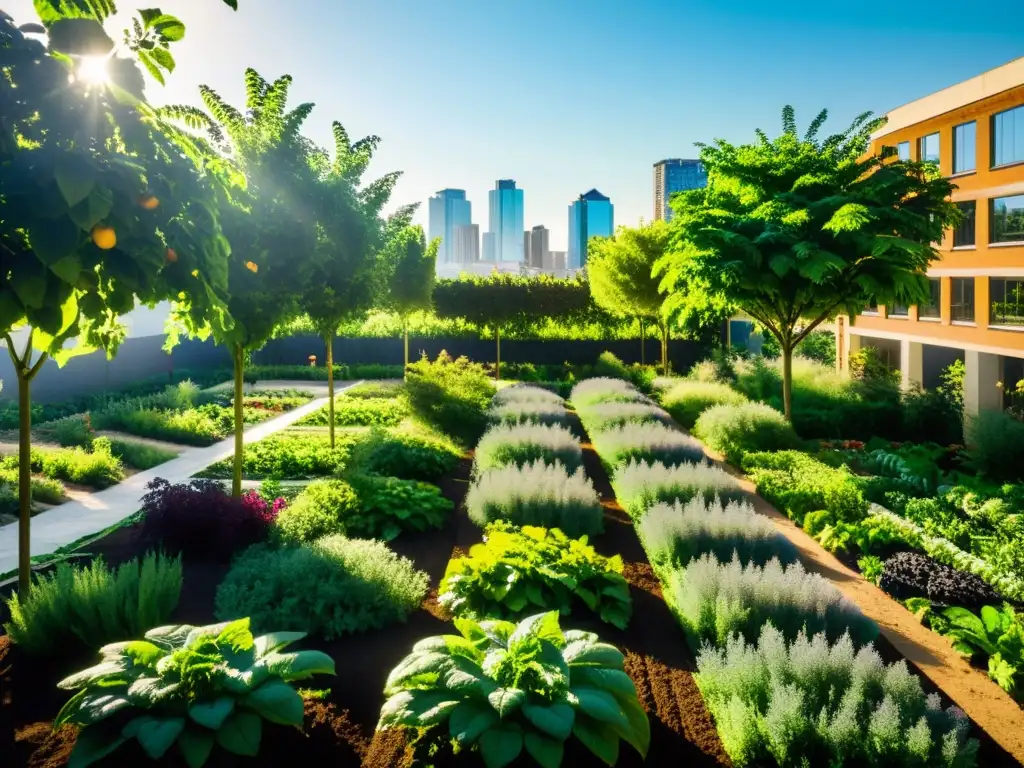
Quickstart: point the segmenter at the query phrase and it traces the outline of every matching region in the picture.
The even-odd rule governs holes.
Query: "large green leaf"
[[[519,623],[515,630],[508,640],[508,645],[510,649],[527,639],[533,637],[551,642],[557,647],[564,646],[564,637],[559,626],[557,610],[528,617]]]
[[[108,36],[99,22],[92,19],[74,18],[66,18],[54,22],[50,28],[49,43],[52,50],[74,56],[106,56],[113,50],[114,44],[113,40]]]
[[[614,766],[618,760],[620,739],[614,730],[603,723],[597,722],[585,716],[576,718],[573,728],[573,734],[596,756],[609,766]]]
[[[420,682],[426,684],[432,683],[453,667],[452,657],[446,652],[434,652],[416,653],[407,657],[389,674],[385,684],[385,691],[390,691],[405,687],[415,687],[415,683]]]
[[[95,186],[86,197],[69,209],[69,218],[83,231],[90,232],[93,227],[109,215],[113,205],[113,194],[109,189],[103,186]]]
[[[411,691],[401,690],[388,698],[382,707],[377,729],[382,730],[390,726],[399,725],[413,725],[413,716],[409,707],[417,696]]]
[[[125,671],[129,667],[126,659],[111,659],[81,671],[63,679],[56,684],[58,688],[64,690],[76,690],[99,678],[116,675]]]
[[[66,215],[54,220],[37,220],[29,230],[29,241],[33,251],[41,262],[47,265],[52,265],[67,257],[75,255],[80,239],[80,231],[73,221]]]
[[[465,746],[474,743],[482,733],[498,723],[500,719],[497,713],[493,709],[475,701],[464,701],[452,710],[449,717],[449,729],[451,737],[455,739]]]
[[[513,762],[519,755],[523,748],[523,740],[521,732],[508,728],[493,728],[480,735],[479,742],[480,753],[486,768],[503,768]]]
[[[181,683],[172,678],[154,677],[147,676],[136,679],[129,687],[126,694],[132,703],[140,706],[149,707],[159,703],[176,694],[181,687]]]
[[[96,172],[94,167],[84,158],[80,154],[68,152],[59,156],[54,166],[54,178],[68,206],[72,208],[87,198],[95,187],[96,179]]]
[[[101,22],[105,20],[115,12],[114,0],[34,0],[33,4],[36,12],[44,24],[48,25],[64,18],[92,18]]]
[[[161,758],[171,746],[182,732],[185,726],[185,721],[184,717],[172,718],[162,718],[144,717],[132,722],[144,721],[135,727],[133,734],[145,751],[152,759],[157,760]],[[123,734],[130,737],[127,732]]]
[[[630,701],[621,700],[623,711],[629,721],[629,727],[624,729],[617,729],[620,737],[635,748],[641,755],[646,757],[650,742],[650,724],[646,712],[634,696]]]
[[[334,659],[322,652],[313,650],[308,650],[295,653],[280,654],[275,652],[267,655],[263,660],[270,673],[290,682],[308,678],[318,674],[335,675],[335,664]]]
[[[212,731],[199,727],[187,726],[178,739],[178,748],[182,754],[189,768],[201,768],[209,757],[215,744],[215,735]]]
[[[74,719],[75,723],[81,725],[91,725],[104,719],[130,706],[131,702],[127,697],[121,694],[89,694],[82,701]]]
[[[12,291],[4,288],[0,290],[0,330],[8,330],[17,324],[25,315],[18,296]]]
[[[253,709],[266,719],[277,724],[301,727],[303,723],[304,707],[301,695],[290,685],[278,679],[272,679],[263,684],[242,700],[242,704]]]
[[[113,735],[105,729],[97,728],[89,728],[81,731],[78,735],[71,755],[68,761],[68,768],[85,768],[101,760],[109,755],[122,745],[126,740],[123,736]]]
[[[624,671],[596,667],[575,666],[571,668],[571,681],[573,686],[580,685],[585,685],[606,690],[619,698],[636,699],[636,691],[633,681]]]
[[[623,670],[624,664],[624,657],[620,651],[613,646],[602,643],[585,640],[568,643],[562,655],[571,666],[582,665],[589,665],[613,669]]]
[[[144,638],[167,649],[181,647],[186,639],[195,628],[193,625],[167,625],[154,628],[148,631],[144,634]]]
[[[235,709],[235,699],[230,696],[222,696],[210,701],[200,701],[192,703],[189,707],[188,714],[191,719],[200,725],[213,730],[218,730]]]
[[[308,633],[300,632],[276,632],[257,637],[254,641],[253,648],[257,658],[260,658],[274,651],[278,651],[291,644],[305,638]]]
[[[596,720],[608,723],[619,728],[629,728],[629,723],[618,700],[611,694],[604,690],[586,686],[574,686],[570,691],[576,696],[578,709]]]
[[[548,705],[537,705],[529,703],[524,704],[522,711],[527,720],[540,730],[560,741],[566,740],[571,733],[575,719],[575,712],[569,704],[559,702]]]
[[[501,717],[504,718],[519,707],[526,701],[526,692],[520,689],[512,688],[500,688],[490,693],[487,697],[488,701]]]
[[[528,754],[535,759],[542,768],[560,768],[564,754],[564,742],[547,736],[527,731],[524,738],[525,747]]]
[[[256,713],[243,710],[235,710],[216,733],[216,741],[223,748],[235,754],[252,757],[258,754],[262,730],[262,718]]]

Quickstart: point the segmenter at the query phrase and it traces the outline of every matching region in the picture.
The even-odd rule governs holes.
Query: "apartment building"
[[[905,385],[935,386],[942,369],[956,358],[965,361],[965,412],[1006,407],[1008,390],[1024,377],[1024,57],[1002,66],[891,111],[888,122],[873,138],[872,149],[877,152],[884,146],[896,147],[901,157],[935,162],[958,187],[951,198],[964,212],[964,222],[936,245],[942,257],[928,270],[932,298],[927,306],[871,306],[858,316],[837,318],[837,365],[846,367],[849,354],[869,345],[879,349],[902,374]]]

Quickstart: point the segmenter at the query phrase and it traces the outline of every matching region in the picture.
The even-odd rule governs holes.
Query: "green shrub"
[[[405,391],[403,382],[367,381],[344,390],[344,396],[351,399],[387,399],[403,397]]]
[[[583,380],[573,387],[570,397],[573,407],[579,409],[606,402],[649,402],[649,399],[636,390],[631,383],[620,378],[597,377]]]
[[[1015,481],[1024,476],[1024,423],[1001,411],[985,411],[966,420],[965,427],[965,435],[967,444],[966,457],[967,466],[987,478],[997,481]]]
[[[746,398],[731,387],[723,383],[694,381],[678,381],[665,390],[661,397],[661,402],[664,407],[679,424],[688,429],[692,428],[701,414],[710,407],[718,405],[740,405],[746,402]]]
[[[570,472],[574,472],[583,465],[582,450],[576,437],[568,430],[561,427],[536,424],[496,425],[485,433],[475,448],[475,471],[479,473],[490,469],[511,465],[521,466],[538,460],[547,464],[560,463]]]
[[[505,387],[497,391],[492,401],[495,406],[516,403],[532,403],[565,406],[565,400],[556,393],[541,387],[516,384]]]
[[[482,527],[497,520],[504,520],[516,525],[536,525],[548,528],[559,528],[571,537],[596,534],[603,530],[603,512],[598,495],[582,468],[570,475],[560,464],[548,465],[538,461],[524,466],[509,466],[486,471],[476,478],[466,495],[465,504],[470,520]]]
[[[671,416],[657,405],[637,402],[609,402],[589,406],[579,410],[580,419],[588,432],[592,434],[627,425],[636,424],[642,425],[655,423],[671,425],[672,421]]]
[[[343,520],[346,536],[380,539],[388,541],[405,531],[418,532],[442,527],[454,509],[454,503],[445,497],[438,487],[424,482],[372,475],[353,475],[348,478],[356,492],[359,502],[357,511],[349,510]]]
[[[172,451],[132,441],[114,439],[110,441],[112,455],[118,458],[127,465],[140,470],[149,469],[176,458],[178,454]]]
[[[591,441],[604,463],[612,469],[612,474],[631,461],[659,462],[671,466],[687,462],[702,463],[706,461],[704,450],[697,440],[675,429],[659,423],[647,424],[628,424],[591,435]]]
[[[657,503],[686,502],[699,494],[707,498],[717,498],[725,502],[744,500],[747,495],[735,478],[720,467],[703,462],[697,463],[684,463],[670,467],[658,462],[643,462],[631,461],[616,472],[613,482],[616,498],[627,512],[635,519],[639,518],[652,506]]]
[[[402,478],[412,480],[435,480],[450,472],[456,467],[462,453],[452,441],[439,435],[408,430],[384,430],[374,429],[353,447],[347,466],[354,471]]]
[[[565,407],[559,404],[548,402],[524,401],[513,401],[493,406],[488,410],[488,418],[492,423],[517,425],[522,424],[565,425],[569,424],[569,416]]]
[[[857,651],[847,636],[831,647],[822,633],[809,640],[802,634],[791,644],[770,624],[765,624],[756,647],[734,636],[723,650],[704,645],[698,656],[695,680],[715,721],[725,749],[736,766],[778,764],[886,766],[897,765],[973,767],[978,743],[967,738],[971,725],[962,711],[954,707],[942,711],[938,695],[925,696],[918,678],[909,672],[904,661],[887,666],[871,645]]]
[[[335,412],[334,417],[336,426],[375,426],[379,427],[398,426],[409,414],[409,408],[402,399],[358,398],[351,398],[344,394],[335,397]],[[329,426],[329,413],[326,406],[310,414],[296,423],[297,426]]]
[[[136,401],[123,401],[93,413],[93,424],[98,429],[116,430],[139,436],[196,446],[210,445],[226,437],[230,431],[230,425],[226,429],[218,420],[210,415],[210,410],[203,411],[195,408],[182,411],[161,410],[149,407],[141,407]]]
[[[95,647],[140,635],[144,628],[164,623],[178,604],[182,581],[181,558],[170,558],[151,552],[142,558],[129,561],[112,570],[107,568],[100,556],[81,569],[66,562],[58,563],[52,573],[36,575],[26,597],[15,593],[6,603],[11,620],[3,626],[13,642],[32,655],[46,656],[68,652],[68,646]]]
[[[473,444],[486,428],[486,410],[494,393],[493,385],[484,367],[463,357],[454,360],[443,351],[433,363],[425,357],[407,368],[406,387],[412,412],[432,426],[467,444]]]
[[[274,529],[276,536],[285,541],[294,542],[309,542],[330,534],[346,533],[346,518],[359,510],[359,503],[355,491],[349,483],[340,480],[323,479],[312,482],[285,508],[277,516]]]
[[[524,751],[540,766],[559,766],[566,741],[574,734],[603,763],[614,765],[619,755],[620,739],[634,747],[643,759],[650,744],[650,726],[631,679],[623,670],[625,657],[614,647],[600,642],[594,633],[560,629],[557,611],[528,617],[521,622],[455,620],[459,635],[432,636],[417,643],[411,653],[388,675],[378,731],[398,726],[413,729],[435,726],[457,742],[459,751],[479,751],[486,766],[507,766]]]
[[[345,634],[381,628],[389,624],[405,621],[409,613],[417,609],[427,592],[428,576],[415,569],[412,562],[395,554],[382,542],[347,538],[339,534],[305,544],[277,549],[258,544],[238,556],[216,593],[216,616],[221,620],[229,616],[250,615],[255,627],[277,627],[291,632],[306,626],[312,634],[329,640]]]
[[[67,416],[37,425],[32,431],[42,440],[56,442],[63,447],[76,447],[89,448],[96,435],[92,427],[91,420],[88,413]]]
[[[713,554],[704,554],[681,569],[673,571],[667,581],[670,604],[686,631],[691,647],[698,650],[705,642],[723,648],[730,637],[739,632],[748,642],[756,642],[762,626],[770,621],[788,641],[793,641],[801,631],[813,634],[823,631],[833,643],[847,632],[859,646],[872,641],[878,635],[878,627],[867,618],[828,581],[817,574],[808,574],[798,562],[784,566],[774,557],[763,566],[750,563],[745,566],[735,557],[730,562],[719,562]]]
[[[685,566],[692,560],[706,554],[712,554],[721,561],[729,561],[736,552],[742,562],[762,565],[775,557],[786,563],[796,561],[796,550],[790,541],[778,531],[768,518],[757,515],[749,502],[735,502],[723,503],[718,500],[708,500],[698,495],[686,503],[658,504],[652,507],[637,525],[638,534],[650,561],[660,568]]]
[[[818,510],[828,510],[838,521],[855,522],[863,518],[867,511],[867,504],[859,480],[845,468],[834,469],[800,451],[781,451],[773,453],[748,453],[743,461],[743,467],[757,487],[758,493],[801,525],[806,514]]]
[[[42,460],[39,469],[46,477],[100,489],[108,487],[121,481],[124,475],[120,460],[111,454],[111,440],[105,438],[96,438],[93,442],[91,451],[78,447],[41,451]]]
[[[15,516],[19,515],[19,484],[17,466],[17,456],[8,458],[14,463],[7,465],[6,460],[0,469],[0,514],[7,514]],[[66,499],[64,485],[58,480],[42,477],[33,476],[30,482],[32,501],[47,504],[55,505],[63,503]]]
[[[244,446],[243,477],[250,479],[276,478],[281,479],[299,479],[333,474],[345,467],[350,451],[360,436],[349,433],[337,433],[336,438],[336,448],[331,448],[328,435],[305,432],[281,432]],[[232,459],[228,458],[212,465],[197,475],[201,477],[225,479],[232,477]]]
[[[283,380],[306,381],[326,381],[328,377],[326,366],[294,365],[255,365],[246,367],[246,381],[252,383],[259,381]],[[403,375],[403,365],[361,364],[346,365],[334,364],[334,381],[401,379]],[[230,378],[230,371],[226,377]]]
[[[54,723],[55,730],[66,723],[83,727],[70,758],[70,765],[86,766],[106,756],[126,741],[135,738],[148,757],[159,761],[174,745],[186,765],[202,768],[215,747],[249,758],[258,753],[264,720],[277,725],[301,728],[304,717],[304,699],[289,683],[319,674],[334,674],[334,661],[319,651],[282,652],[288,645],[302,639],[305,634],[280,632],[253,638],[246,618],[228,623],[197,628],[187,625],[158,627],[147,632],[144,639],[101,647],[101,663],[61,681],[57,687],[78,691],[61,710]]]
[[[474,545],[467,556],[451,559],[439,588],[439,602],[455,615],[478,619],[486,617],[514,620],[534,611],[548,609],[567,615],[580,603],[607,622],[624,630],[629,621],[632,607],[628,584],[622,575],[623,567],[621,556],[601,557],[585,539],[570,539],[561,530],[529,526],[521,528],[499,521],[487,525],[484,534],[484,543]]]
[[[748,403],[739,405],[716,405],[703,412],[695,424],[694,434],[714,450],[719,452],[730,462],[738,465],[746,453],[761,451],[780,451],[798,447],[801,442],[783,414],[762,403]]]

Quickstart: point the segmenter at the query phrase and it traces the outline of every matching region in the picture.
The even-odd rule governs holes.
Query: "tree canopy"
[[[779,341],[784,361],[784,400],[787,417],[791,415],[791,361],[793,348],[821,323],[841,312],[858,313],[867,303],[914,303],[929,298],[925,270],[938,255],[932,244],[958,221],[958,211],[948,198],[954,187],[931,163],[899,161],[891,147],[876,155],[867,152],[872,133],[884,124],[884,118],[871,119],[871,112],[860,115],[847,130],[820,141],[818,134],[828,115],[822,110],[801,138],[791,106],[783,110],[783,133],[772,141],[759,129],[755,143],[736,146],[722,140],[701,147],[701,159],[708,171],[708,188],[680,194],[673,199],[673,247],[657,266],[673,308],[695,307],[727,297],[765,327]]]
[[[409,365],[408,340],[408,316],[414,312],[431,310],[433,303],[433,293],[435,285],[437,253],[441,239],[436,238],[428,244],[423,229],[418,226],[407,226],[394,235],[387,244],[382,261],[382,268],[385,274],[381,305],[398,314],[401,321],[404,343],[404,365]]]

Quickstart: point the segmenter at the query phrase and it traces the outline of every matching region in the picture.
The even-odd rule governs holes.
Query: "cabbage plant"
[[[248,617],[230,622],[200,627],[185,625],[159,627],[146,632],[143,640],[114,643],[100,648],[101,663],[62,680],[57,687],[78,691],[63,707],[52,725],[55,729],[67,723],[82,727],[69,763],[80,768],[101,760],[129,740],[135,739],[150,758],[160,759],[175,745],[189,767],[198,768],[206,763],[215,746],[241,756],[255,756],[259,750],[264,720],[281,725],[302,727],[304,711],[303,697],[289,683],[319,674],[335,674],[334,659],[319,651],[283,652],[286,647],[306,636],[300,632],[279,632],[253,638]]]
[[[605,764],[615,765],[622,740],[646,757],[651,731],[631,678],[623,671],[624,657],[615,647],[600,642],[594,633],[560,630],[557,611],[530,616],[521,622],[454,620],[460,634],[429,637],[415,644],[412,653],[389,674],[378,730],[402,726],[414,729],[445,728],[459,750],[478,750],[486,768],[503,768],[525,751],[543,768],[555,768],[562,763],[565,742],[573,735]]]

